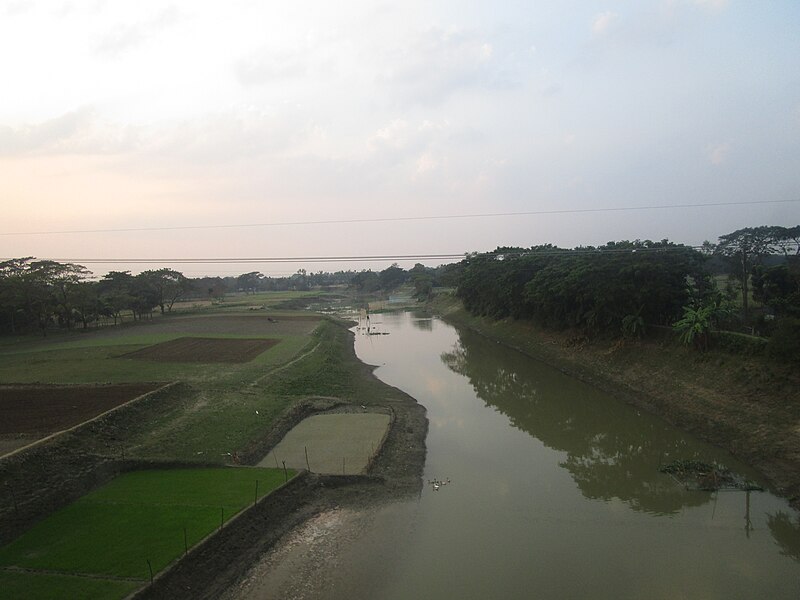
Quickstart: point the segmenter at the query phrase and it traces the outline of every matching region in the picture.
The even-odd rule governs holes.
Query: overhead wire
[[[398,217],[380,217],[345,219],[250,223],[158,226],[154,227],[105,228],[74,230],[0,232],[0,236],[58,235],[139,232],[248,228],[346,224],[380,223],[385,222],[404,222],[508,217],[613,212],[682,209],[753,205],[799,203],[800,199],[784,199],[782,200],[770,200],[696,203],[661,205],[558,209],[545,210],[463,214],[404,216]]]

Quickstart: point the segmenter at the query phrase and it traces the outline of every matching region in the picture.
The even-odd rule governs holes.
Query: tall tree
[[[161,268],[163,269],[145,271],[138,276],[142,280],[142,284],[139,288],[143,295],[145,290],[154,295],[155,300],[160,309],[162,316],[166,312],[170,312],[175,302],[187,293],[191,288],[191,283],[182,273],[168,268]]]
[[[743,311],[746,319],[749,312],[749,277],[754,266],[761,263],[762,258],[768,254],[774,253],[778,249],[780,238],[785,228],[772,226],[759,226],[740,229],[720,237],[716,249],[716,253],[726,258],[734,268],[733,272],[735,277],[741,281],[743,300]]]
[[[133,298],[134,278],[129,271],[111,271],[104,276],[98,283],[98,291],[102,308],[105,315],[113,317],[115,325],[122,320],[122,310],[133,309]]]

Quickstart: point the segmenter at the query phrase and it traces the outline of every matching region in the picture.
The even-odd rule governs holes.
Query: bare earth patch
[[[131,384],[99,385],[72,385],[68,386],[56,385],[0,385],[0,434],[9,445],[16,436],[28,439],[25,434],[46,434],[70,428],[164,385],[159,383],[133,383]]]
[[[286,466],[297,469],[308,469],[313,472],[323,474],[359,474],[365,472],[372,458],[380,448],[386,435],[391,422],[390,415],[382,413],[335,413],[316,415],[306,418],[290,431],[281,441],[258,465],[266,467],[281,465],[285,461]]]
[[[248,362],[269,348],[277,344],[279,340],[273,339],[237,339],[190,337],[183,337],[147,347],[124,355],[124,357],[169,362],[217,363],[239,363]]]

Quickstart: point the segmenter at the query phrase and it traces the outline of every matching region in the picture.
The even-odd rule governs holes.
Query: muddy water
[[[343,525],[327,527],[323,542],[311,543],[320,524],[311,522],[288,543],[298,560],[296,573],[304,571],[320,584],[300,588],[297,581],[267,592],[268,571],[247,597],[429,599],[546,598],[800,598],[800,518],[783,500],[768,492],[688,492],[657,470],[660,464],[679,458],[717,461],[757,481],[758,476],[730,456],[557,371],[467,331],[458,331],[441,321],[400,313],[373,317],[373,325],[388,336],[356,336],[356,350],[361,360],[378,366],[377,377],[408,392],[427,408],[430,423],[425,480],[450,481],[437,489],[426,483],[420,496],[360,514],[341,511],[322,516],[323,522]]]

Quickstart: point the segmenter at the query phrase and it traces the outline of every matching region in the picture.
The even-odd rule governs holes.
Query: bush
[[[768,339],[740,333],[725,331],[719,331],[714,334],[715,345],[719,348],[734,354],[745,356],[752,356],[763,355],[768,344]]]
[[[776,322],[775,330],[767,345],[767,353],[770,358],[787,362],[795,362],[800,361],[800,319],[796,318],[784,318]]]

